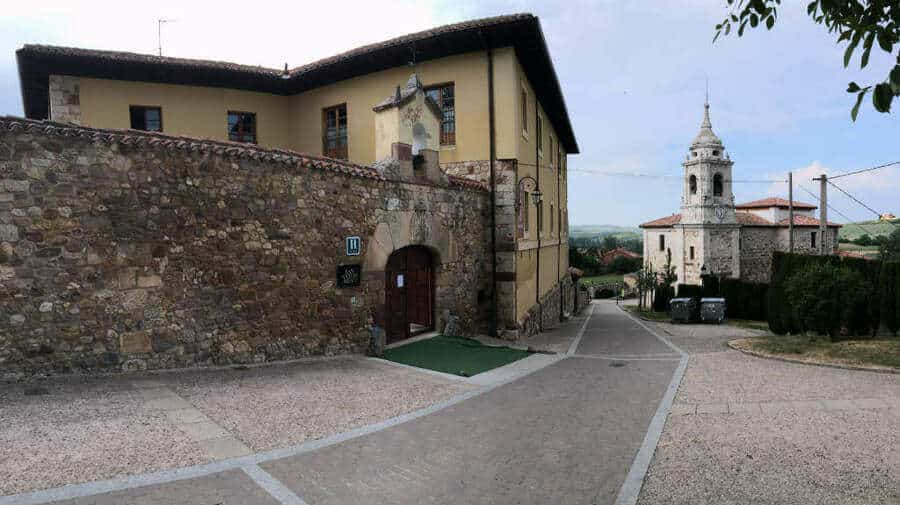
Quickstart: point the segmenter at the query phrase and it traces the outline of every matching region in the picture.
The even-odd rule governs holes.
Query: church
[[[681,202],[681,212],[641,224],[643,232],[645,266],[660,272],[670,258],[680,284],[700,284],[703,273],[726,278],[735,278],[750,282],[768,282],[771,274],[773,251],[790,251],[790,235],[793,234],[793,252],[806,254],[837,253],[839,225],[829,222],[823,237],[819,221],[815,216],[816,205],[793,201],[793,227],[790,222],[790,201],[780,198],[768,198],[737,204],[733,194],[733,162],[722,141],[713,131],[707,101],[700,130],[691,144],[683,166],[683,186]]]

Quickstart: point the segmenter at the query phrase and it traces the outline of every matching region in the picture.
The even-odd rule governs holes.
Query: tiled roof
[[[801,215],[794,215],[794,226],[819,226],[821,222],[817,219],[809,216]],[[778,226],[788,226],[789,222],[788,217],[778,222]],[[843,227],[840,224],[828,221],[830,222],[827,223],[829,227]]]
[[[462,187],[462,188],[489,191],[488,185],[484,183],[465,177],[458,176],[452,175],[447,175],[451,186]]]
[[[169,135],[164,133],[127,130],[100,129],[74,125],[4,116],[0,116],[0,131],[20,132],[67,137],[75,137],[110,144],[114,143],[160,149],[210,153],[227,156],[329,171],[368,179],[385,180],[373,168],[340,160],[314,156],[287,150],[263,148],[250,144]]]
[[[868,256],[858,253],[843,250],[839,250],[836,255],[843,257],[863,259],[872,261],[876,261],[876,258]]]
[[[642,228],[670,227],[681,222],[681,214],[673,214],[673,215],[665,217],[644,223],[638,226]]]
[[[343,80],[391,68],[407,65],[414,51],[418,62],[492,48],[513,47],[524,71],[567,152],[573,154],[579,151],[557,76],[537,17],[530,14],[513,14],[450,24],[368,45],[294,68],[285,79],[281,70],[233,63],[168,57],[115,51],[106,51],[42,45],[26,45],[16,52],[20,80],[26,116],[33,119],[47,119],[49,98],[48,76],[52,74],[147,82],[204,86],[246,90],[283,95],[291,95]]]
[[[775,223],[755,214],[747,212],[736,212],[735,214],[737,222],[742,225],[751,226],[775,226]]]
[[[752,209],[778,207],[779,208],[789,208],[790,203],[787,199],[772,197],[739,204],[734,207],[737,209]],[[808,203],[794,201],[794,209],[816,209],[816,206]]]

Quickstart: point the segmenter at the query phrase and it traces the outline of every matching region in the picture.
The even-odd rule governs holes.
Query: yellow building
[[[579,151],[538,18],[527,13],[452,24],[366,46],[289,70],[272,69],[217,62],[28,44],[17,52],[26,117],[104,128],[153,130],[181,136],[250,143],[350,161],[366,165],[376,164],[375,106],[415,72],[440,110],[439,162],[445,173],[476,179],[492,188],[495,308],[498,334],[509,336],[532,334],[561,320],[571,303],[572,283],[568,275],[566,159]]]

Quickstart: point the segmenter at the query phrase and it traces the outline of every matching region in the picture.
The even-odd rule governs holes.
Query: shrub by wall
[[[737,279],[723,279],[721,285],[721,294],[726,300],[726,314],[728,318],[746,319],[763,321],[767,320],[767,298],[770,284],[745,282]]]
[[[881,326],[892,332],[896,331],[898,324],[898,305],[900,268],[894,263],[882,263],[856,258],[844,258],[837,256],[819,256],[792,254],[776,252],[773,258],[773,272],[767,298],[767,318],[771,330],[777,334],[798,333],[809,330],[832,334],[839,332],[862,336],[875,334]],[[807,318],[806,310],[812,310],[826,318],[828,323],[814,324]],[[804,291],[795,286],[788,292],[790,284],[800,285],[804,283],[807,291],[817,292],[816,297],[807,298]],[[840,318],[839,328],[835,328],[834,316]],[[830,307],[834,314],[826,314],[824,307]],[[810,303],[815,303],[820,308],[811,309]],[[800,272],[805,272],[806,278],[796,276]],[[822,272],[828,271],[833,277],[824,276]],[[806,282],[817,276],[818,281]],[[830,291],[821,287],[830,286]]]

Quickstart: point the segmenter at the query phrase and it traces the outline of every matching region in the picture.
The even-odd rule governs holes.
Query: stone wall
[[[438,260],[436,284],[437,311],[448,309],[461,316],[472,332],[480,322],[485,290],[490,290],[487,192],[474,183],[453,180],[446,187],[387,181],[370,168],[287,152],[221,142],[199,141],[149,133],[108,131],[0,117],[0,372],[126,370],[269,361],[359,351],[367,346],[368,329],[384,298],[384,256],[405,245],[425,245]],[[360,286],[340,289],[335,285],[338,264],[363,264],[364,275]],[[363,254],[345,257],[344,236],[362,236]]]
[[[768,227],[741,227],[741,266],[742,280],[749,282],[766,283],[770,281],[773,255],[773,251],[779,250],[776,236],[778,228]]]

